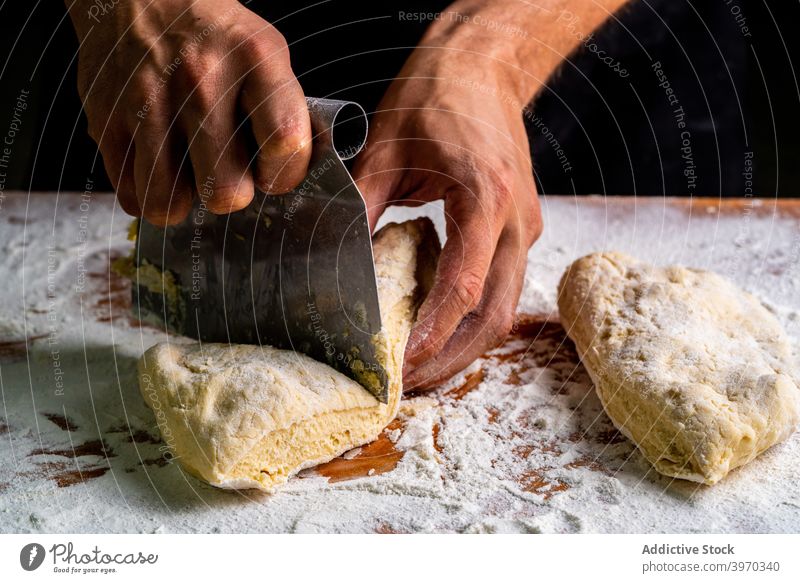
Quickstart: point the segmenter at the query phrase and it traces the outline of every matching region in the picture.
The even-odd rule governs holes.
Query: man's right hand
[[[311,152],[311,126],[303,92],[291,69],[287,44],[281,34],[272,26],[234,0],[128,0],[100,10],[93,0],[66,0],[80,41],[78,83],[88,120],[89,134],[97,143],[123,210],[158,225],[175,224],[185,218],[191,208],[193,193],[200,193],[210,211],[223,214],[242,209],[252,200],[255,185],[269,193],[287,193],[305,177]]]

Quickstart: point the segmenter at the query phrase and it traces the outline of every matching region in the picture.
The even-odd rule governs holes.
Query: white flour
[[[203,484],[163,460],[153,417],[143,404],[136,385],[135,362],[143,350],[164,337],[155,330],[130,326],[118,280],[110,291],[107,275],[109,254],[127,253],[127,220],[117,209],[111,219],[111,197],[96,196],[82,211],[80,198],[34,196],[26,218],[26,198],[7,197],[0,214],[0,247],[5,257],[0,273],[6,292],[0,300],[0,461],[0,530],[12,532],[337,532],[452,531],[475,532],[797,532],[800,528],[800,444],[797,435],[710,489],[656,475],[626,439],[616,435],[559,325],[541,323],[547,317],[555,319],[555,286],[564,267],[576,257],[598,249],[618,249],[659,264],[679,262],[721,272],[764,299],[797,343],[800,333],[800,233],[798,222],[757,208],[747,213],[690,215],[654,200],[639,204],[634,218],[599,199],[546,198],[543,202],[546,233],[531,253],[520,312],[533,315],[493,357],[479,362],[434,393],[406,400],[399,425],[385,435],[402,457],[393,470],[332,484],[314,472],[305,472],[276,495],[219,491]]]

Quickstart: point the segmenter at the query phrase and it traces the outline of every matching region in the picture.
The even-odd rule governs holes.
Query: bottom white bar
[[[318,578],[327,582],[369,582],[450,581],[457,577],[472,581],[548,580],[571,581],[580,576],[596,581],[672,581],[699,580],[729,582],[800,580],[800,559],[797,551],[800,535],[198,535],[0,535],[0,581],[66,580],[141,581],[151,577],[189,578],[193,581],[279,580],[291,578]]]

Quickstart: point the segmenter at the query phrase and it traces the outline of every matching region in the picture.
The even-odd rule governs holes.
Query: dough
[[[778,321],[756,299],[714,273],[677,266],[656,268],[618,252],[592,254],[575,261],[560,279],[558,303],[562,321],[595,385],[602,404],[617,428],[637,445],[646,458],[663,474],[712,485],[734,468],[743,465],[791,434],[799,420],[798,384],[788,340]]]
[[[215,486],[226,488],[257,488],[270,491],[301,469],[326,462],[348,450],[374,440],[397,412],[402,391],[402,360],[407,339],[419,303],[430,285],[438,244],[432,224],[427,219],[385,226],[374,238],[374,251],[383,329],[375,338],[379,356],[389,377],[389,404],[382,404],[362,386],[327,365],[293,351],[250,345],[162,343],[150,348],[139,361],[139,389],[156,416],[163,439],[186,470]]]

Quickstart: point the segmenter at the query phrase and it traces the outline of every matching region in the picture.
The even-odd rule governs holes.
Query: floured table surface
[[[559,322],[554,303],[558,278],[572,260],[591,251],[616,249],[658,264],[679,263],[717,271],[758,295],[783,323],[797,347],[800,336],[800,205],[796,202],[645,199],[549,197],[542,200],[546,233],[532,250],[517,325],[505,344],[439,390],[405,399],[399,418],[373,443],[300,475],[276,495],[216,490],[194,479],[168,460],[153,417],[138,393],[135,364],[141,352],[165,336],[130,317],[130,285],[110,272],[110,261],[129,252],[128,219],[108,196],[7,194],[0,202],[1,296],[0,301],[0,513],[0,532],[336,532],[800,532],[800,436],[796,435],[712,488],[658,476],[607,418]],[[411,211],[394,211],[396,217],[410,216]]]

